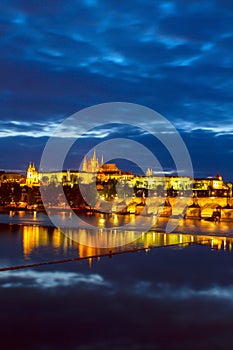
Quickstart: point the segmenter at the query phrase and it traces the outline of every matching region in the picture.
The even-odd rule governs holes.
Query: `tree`
[[[42,184],[48,184],[49,180],[49,177],[47,176],[43,176],[41,180],[42,182]]]

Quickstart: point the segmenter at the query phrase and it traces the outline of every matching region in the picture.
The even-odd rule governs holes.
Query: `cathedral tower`
[[[30,187],[32,187],[34,185],[38,185],[39,181],[38,172],[36,170],[35,166],[33,162],[30,162],[27,170],[26,177],[26,185]]]

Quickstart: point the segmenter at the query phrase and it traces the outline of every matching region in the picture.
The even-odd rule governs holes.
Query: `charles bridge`
[[[183,197],[152,197],[144,198],[136,197],[134,198],[120,198],[116,201],[108,202],[99,200],[94,209],[107,212],[125,212],[139,214],[156,214],[162,216],[183,216],[187,218],[211,218],[214,211],[220,212],[222,220],[233,220],[233,198],[221,197],[197,197],[193,198]]]

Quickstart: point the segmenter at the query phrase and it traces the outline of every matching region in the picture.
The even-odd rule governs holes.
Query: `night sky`
[[[233,0],[179,0],[169,1],[145,0],[125,1],[103,0],[76,0],[71,1],[53,0],[46,1],[10,0],[2,0],[0,6],[0,124],[0,146],[1,150],[0,169],[25,170],[30,159],[38,166],[44,146],[58,124],[77,111],[101,103],[122,101],[143,105],[159,112],[175,126],[185,141],[192,158],[195,176],[214,176],[219,171],[226,180],[232,180],[233,128],[232,108],[233,104]],[[100,139],[98,132],[84,138],[82,148],[87,151],[89,146],[112,137],[110,126]],[[135,129],[135,139],[146,145],[150,144],[148,135],[141,133],[137,134]],[[128,129],[114,127],[114,137],[127,137]],[[173,168],[165,159],[164,168],[168,171]],[[76,167],[74,157],[69,167]]]

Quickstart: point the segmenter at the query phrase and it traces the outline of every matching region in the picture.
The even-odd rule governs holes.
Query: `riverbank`
[[[8,214],[12,216],[15,213],[29,213],[34,214],[38,213],[51,214],[67,213],[72,214],[91,216],[95,214],[114,214],[122,216],[129,215],[149,217],[153,216],[157,217],[200,220],[202,219],[222,222],[226,221],[233,222],[233,206],[227,204],[222,206],[212,201],[203,203],[201,207],[197,204],[184,207],[182,202],[177,205],[174,201],[163,204],[153,201],[147,205],[134,205],[138,208],[132,211],[132,204],[130,207],[126,206],[123,210],[118,211],[115,209],[111,211],[111,206],[108,210],[88,208],[75,208],[54,206],[50,206],[46,208],[42,207],[18,207],[10,206],[0,207],[0,214]]]

